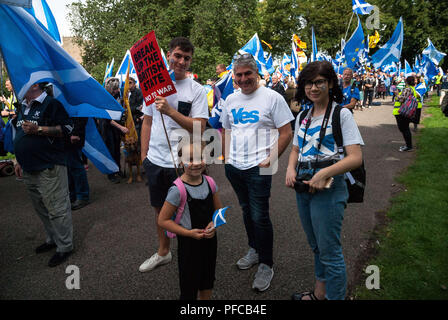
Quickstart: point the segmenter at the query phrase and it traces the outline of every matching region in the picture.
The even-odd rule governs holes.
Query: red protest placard
[[[151,31],[132,46],[130,51],[133,62],[144,98],[145,104],[148,105],[152,104],[155,100],[156,96],[161,96],[165,97],[170,95],[176,93],[176,90],[167,69],[162,57],[161,52],[156,39],[155,32]]]

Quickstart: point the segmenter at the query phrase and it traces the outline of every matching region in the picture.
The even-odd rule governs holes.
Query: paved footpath
[[[148,273],[139,273],[138,266],[153,254],[157,247],[154,214],[148,204],[148,191],[144,183],[126,184],[124,179],[121,184],[113,185],[92,166],[88,173],[91,190],[91,205],[73,212],[74,238],[75,252],[66,263],[55,268],[46,267],[52,253],[35,254],[33,249],[44,241],[44,233],[42,224],[33,210],[24,185],[13,177],[0,178],[0,299],[177,299],[179,294],[177,268],[177,240],[172,241],[173,262]],[[234,207],[227,214],[227,224],[218,229],[218,253],[214,299],[256,300],[271,299],[289,299],[293,291],[313,289],[313,257],[299,222],[294,191],[285,187],[283,183],[290,146],[280,160],[279,171],[273,178],[271,204],[271,216],[274,228],[274,277],[270,288],[265,293],[257,293],[250,289],[257,267],[244,271],[238,271],[234,263],[247,251],[247,242],[240,209],[235,195],[224,174],[224,167],[216,165],[210,167],[210,173],[217,181],[223,203]],[[412,161],[413,153],[401,153],[397,150],[404,142],[392,115],[392,105],[389,98],[380,106],[362,111],[355,111],[355,116],[365,143],[363,151],[367,173],[367,190],[364,204],[349,204],[345,214],[342,235],[342,240],[350,288],[364,273],[358,261],[365,254],[369,236],[387,207],[389,197],[398,190],[393,178]],[[70,265],[76,265],[80,272],[80,290],[67,290],[66,285],[66,268]]]

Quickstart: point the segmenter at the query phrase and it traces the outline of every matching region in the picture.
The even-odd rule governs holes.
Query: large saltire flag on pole
[[[41,82],[49,82],[53,84],[54,95],[63,105],[70,117],[91,117],[112,119],[117,120],[121,118],[123,109],[119,103],[69,55],[64,51],[37,20],[22,8],[0,4],[0,48],[13,86],[18,99],[22,101],[28,89],[34,84]],[[114,163],[97,130],[93,120],[89,119],[86,129],[86,141],[83,151],[100,171],[104,173],[118,172],[118,167]]]
[[[132,140],[136,142],[138,141],[138,137],[137,133],[133,119],[129,101],[129,77],[130,63],[128,63],[124,88],[123,100],[127,115],[126,116],[125,127],[130,130],[129,131],[129,132],[125,134],[125,140],[127,141]]]
[[[440,61],[446,56],[446,54],[441,52],[436,49],[429,38],[428,39],[428,47],[423,50],[422,54],[428,56],[428,57],[435,65],[439,65]]]
[[[368,3],[362,0],[352,0],[352,9],[354,13],[363,15],[368,14],[372,11],[374,7]]]
[[[44,25],[49,34],[53,37],[52,38],[60,44],[62,44],[61,38],[59,32],[56,21],[54,17],[50,8],[45,0],[34,0],[32,7],[26,10]]]
[[[274,72],[274,68],[272,66],[268,69],[267,63],[264,56],[264,52],[260,41],[257,33],[255,33],[255,34],[239,51],[239,53],[248,53],[252,54],[252,55],[256,61],[258,68],[260,74],[264,74],[265,70],[271,74]]]
[[[300,70],[299,59],[297,55],[297,46],[293,38],[292,43],[291,62],[291,66],[290,71],[291,75],[294,79],[294,81],[297,81],[298,75]]]
[[[390,63],[395,62],[399,62],[400,60],[403,43],[403,24],[401,16],[392,36],[388,42],[383,46],[371,57],[373,65],[377,69],[384,65],[392,64]]]
[[[105,118],[117,120],[121,118],[123,109],[117,101],[78,63],[50,37],[40,24],[28,13],[22,8],[0,4],[0,46],[7,69],[17,97],[20,101],[24,98],[25,94],[32,85],[39,82],[52,82],[54,90],[54,95],[64,106],[71,117],[90,117]]]
[[[343,50],[347,64],[349,68],[353,69],[363,55],[366,48],[364,35],[361,23],[359,16],[357,16],[358,20],[358,25],[356,29],[349,40],[347,41]]]
[[[405,58],[405,76],[406,78],[411,75],[413,71],[410,65]]]

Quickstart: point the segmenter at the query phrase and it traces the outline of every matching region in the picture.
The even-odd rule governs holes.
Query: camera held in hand
[[[300,174],[297,174],[297,175],[295,179],[294,188],[295,189],[297,193],[302,193],[309,192],[309,185],[304,183],[303,181],[308,181],[312,179],[313,175],[310,173],[304,173]]]

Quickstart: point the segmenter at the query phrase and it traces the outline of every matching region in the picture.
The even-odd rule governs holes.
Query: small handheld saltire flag
[[[291,57],[291,66],[290,71],[291,75],[294,79],[294,81],[297,81],[298,75],[300,70],[299,59],[297,55],[297,45],[294,39],[294,34],[293,36],[292,46]]]
[[[30,87],[34,84],[40,82],[48,82],[53,83],[54,95],[63,105],[70,117],[92,117],[119,120],[124,110],[120,104],[77,62],[39,25],[35,18],[22,8],[1,4],[0,9],[0,45],[9,76],[17,97],[21,101]]]
[[[357,15],[358,21],[358,25],[356,29],[349,40],[347,41],[343,50],[347,64],[349,68],[353,69],[357,63],[363,55],[366,47],[364,35],[362,27],[361,22]]]
[[[422,54],[428,56],[428,57],[435,65],[439,65],[440,61],[443,59],[446,54],[441,52],[436,49],[429,38],[428,39],[428,47],[423,50]]]
[[[222,110],[222,106],[225,100],[228,96],[234,92],[233,82],[232,75],[232,70],[231,70],[222,77],[215,85],[213,92],[214,92],[214,97],[213,106],[211,111],[211,115],[209,119],[209,124],[215,129],[219,129],[223,127],[220,121],[220,118]]]
[[[383,46],[371,57],[373,66],[377,69],[384,65],[390,64],[393,62],[399,62],[400,60],[403,43],[403,24],[401,16],[392,36],[388,42]]]
[[[369,36],[369,43],[368,47],[371,48],[375,48],[380,39],[380,36],[377,30],[375,30],[375,32],[373,36]]]
[[[317,61],[317,53],[318,53],[316,40],[314,31],[314,27],[312,25],[312,48],[311,59],[310,57],[311,62]]]
[[[129,75],[130,63],[128,63],[126,78],[124,86],[124,90],[123,99],[125,107],[127,114],[125,123],[125,127],[130,130],[129,131],[129,132],[125,134],[125,141],[133,140],[134,142],[138,142],[138,137],[137,133],[133,119],[129,101]]]
[[[422,82],[418,84],[415,88],[417,92],[422,96],[420,97],[423,97],[427,90],[426,86],[424,82]]]
[[[362,0],[352,0],[352,9],[354,13],[363,15],[368,14],[372,11],[374,7],[368,3]]]
[[[223,207],[225,208],[221,208],[215,211],[213,215],[213,219],[214,227],[216,228],[221,225],[226,224],[225,215],[226,212],[229,207]]]

